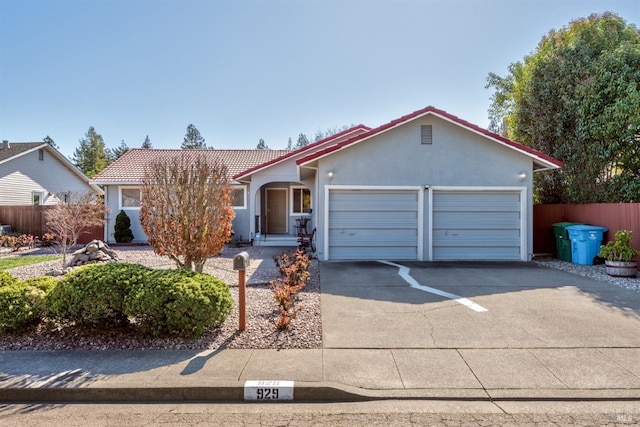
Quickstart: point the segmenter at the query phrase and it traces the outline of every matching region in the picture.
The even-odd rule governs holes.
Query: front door
[[[266,221],[267,219],[266,228],[267,228],[266,232],[270,234],[283,233],[287,233],[287,189],[266,189]]]

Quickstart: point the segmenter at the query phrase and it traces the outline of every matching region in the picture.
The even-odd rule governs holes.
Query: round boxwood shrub
[[[129,243],[133,240],[134,236],[131,229],[131,222],[129,217],[124,210],[121,210],[119,214],[116,217],[114,228],[114,238],[117,243]]]
[[[19,282],[19,279],[8,273],[4,271],[0,271],[0,287],[6,286],[13,285]]]
[[[145,282],[147,277],[152,270],[148,268],[137,264],[119,263],[108,263],[104,264],[92,264],[75,270],[65,276],[50,294],[48,300],[48,312],[51,317],[85,326],[115,326],[126,324],[128,320],[124,312],[124,299],[130,289],[141,282]]]
[[[137,283],[125,299],[125,313],[134,319],[142,331],[156,336],[163,335],[178,335],[186,337],[196,337],[202,335],[206,327],[215,326],[225,321],[233,306],[233,302],[228,286],[222,281],[210,275],[183,269],[175,270],[157,270],[152,272],[146,281]]]
[[[55,287],[57,280],[51,277],[37,277],[22,281],[16,280],[10,282],[6,281],[0,287],[0,331],[22,332],[30,329],[38,325],[41,321],[45,313],[46,302],[47,294]]]

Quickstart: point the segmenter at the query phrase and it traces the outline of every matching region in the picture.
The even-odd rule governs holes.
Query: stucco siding
[[[458,187],[503,187],[526,188],[525,195],[527,199],[525,214],[527,219],[527,251],[531,254],[532,230],[532,182],[533,162],[531,158],[466,129],[434,116],[427,116],[382,133],[318,160],[318,185],[321,190],[327,185],[402,186],[420,186],[424,188],[437,186]],[[433,125],[433,144],[421,144],[420,134],[421,125]],[[431,243],[425,229],[425,259],[428,255]],[[318,224],[326,224],[325,211],[319,211]],[[324,248],[324,232],[318,235],[318,248]],[[326,203],[324,191],[319,191],[319,205]],[[518,177],[521,171],[527,175],[522,182]],[[427,203],[428,195],[425,188],[425,208]],[[322,260],[324,254],[318,253]],[[332,171],[332,177],[327,176]]]
[[[64,192],[78,192],[93,191],[91,187],[44,149],[43,160],[39,160],[39,151],[35,150],[0,165],[0,205],[32,205],[32,191],[44,192],[44,199],[43,204],[55,204],[58,200],[54,195]]]
[[[111,243],[115,242],[114,234],[115,219],[121,209],[125,211],[129,217],[131,222],[131,227],[134,237],[133,243],[143,243],[148,242],[148,238],[142,228],[139,216],[140,209],[136,208],[128,208],[120,206],[120,188],[138,187],[134,185],[109,185],[105,187],[105,193],[106,203],[110,210],[105,226],[106,241]],[[232,226],[236,236],[241,236],[245,240],[249,240],[249,217],[248,215],[250,203],[247,196],[247,209],[235,209],[236,216],[233,221]]]

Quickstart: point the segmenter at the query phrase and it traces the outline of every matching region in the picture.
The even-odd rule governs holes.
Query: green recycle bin
[[[568,227],[576,225],[582,225],[582,223],[570,222],[561,222],[553,224],[554,236],[556,244],[556,257],[561,260],[569,262],[572,262],[572,252],[571,241],[567,229]]]

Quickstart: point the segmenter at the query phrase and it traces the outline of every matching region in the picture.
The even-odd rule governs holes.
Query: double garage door
[[[521,260],[525,251],[525,223],[522,212],[526,207],[521,190],[427,190],[414,188],[408,189],[373,189],[329,189],[327,259],[336,260],[340,259],[435,260]],[[426,192],[427,204],[422,200]]]

